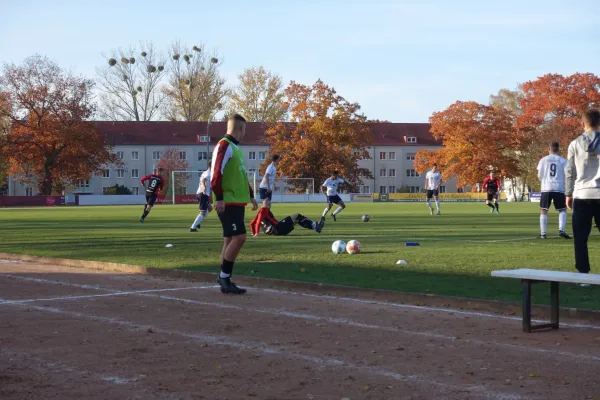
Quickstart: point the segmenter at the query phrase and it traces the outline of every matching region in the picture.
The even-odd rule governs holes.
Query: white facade
[[[120,167],[113,165],[106,166],[106,174],[93,176],[89,181],[83,182],[80,186],[71,188],[64,194],[103,194],[104,188],[113,187],[117,184],[126,186],[135,194],[143,194],[143,187],[139,181],[142,177],[153,172],[157,166],[162,152],[168,147],[177,149],[182,152],[188,164],[188,170],[203,172],[207,167],[207,152],[209,157],[213,149],[213,142],[207,147],[206,142],[193,145],[163,146],[151,145],[115,145],[112,151],[121,157],[124,165]],[[424,187],[425,175],[417,176],[413,166],[414,155],[420,150],[425,149],[434,150],[440,147],[414,146],[372,146],[369,150],[370,158],[359,162],[360,167],[369,169],[375,178],[363,181],[359,193],[388,193],[400,191],[403,187],[414,192],[422,191]],[[264,169],[260,167],[269,156],[268,147],[256,145],[242,145],[241,147],[246,157],[246,167],[249,173],[256,172],[257,177],[262,176]],[[37,195],[36,186],[22,183],[10,176],[9,181],[9,195],[20,196]],[[442,185],[441,191],[451,193],[457,191],[455,179],[451,179]],[[198,181],[198,176],[189,176],[188,188],[194,188]],[[315,182],[315,191],[322,182]],[[444,180],[448,179],[441,170]],[[188,189],[187,194],[193,193]]]

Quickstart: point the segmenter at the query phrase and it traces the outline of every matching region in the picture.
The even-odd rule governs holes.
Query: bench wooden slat
[[[494,271],[490,274],[495,277],[545,281],[552,282],[576,283],[596,285],[600,285],[600,274],[585,274],[574,272],[553,271],[530,269],[516,269],[514,270],[504,270]]]

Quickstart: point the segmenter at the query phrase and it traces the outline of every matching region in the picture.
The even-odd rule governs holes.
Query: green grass
[[[501,215],[492,215],[483,203],[442,203],[443,215],[431,217],[424,203],[351,203],[335,222],[328,218],[323,233],[319,234],[299,227],[287,237],[249,237],[234,269],[234,274],[337,284],[373,288],[507,301],[517,301],[521,298],[519,281],[489,277],[493,269],[534,268],[573,271],[573,242],[556,237],[558,219],[556,213],[551,213],[549,220],[550,239],[543,241],[532,239],[539,234],[538,209],[535,204],[501,204]],[[142,206],[11,209],[0,209],[0,252],[4,252],[89,260],[109,261],[129,264],[217,272],[222,243],[220,222],[214,212],[209,216],[198,233],[187,232],[198,210],[192,205],[158,205],[143,224],[138,221]],[[585,288],[565,284],[561,294],[563,305],[587,308],[600,309],[600,291],[593,287]],[[317,220],[323,208],[323,204],[274,204],[273,213],[280,219],[296,211]],[[333,255],[329,246],[336,239],[361,241],[362,255]],[[600,272],[599,232],[594,231],[590,240],[590,254],[593,272]],[[535,288],[536,303],[547,303],[549,288],[541,286]],[[372,216],[371,222],[363,223],[359,217],[366,212]],[[404,247],[405,241],[419,241],[420,247]],[[255,214],[247,207],[247,222]],[[408,265],[395,265],[399,259],[407,260]],[[172,243],[174,247],[166,250],[166,243]]]

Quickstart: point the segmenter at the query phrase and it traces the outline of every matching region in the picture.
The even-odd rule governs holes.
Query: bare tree
[[[168,83],[164,90],[169,102],[167,116],[168,120],[202,121],[210,120],[223,108],[228,92],[225,86],[225,79],[220,76],[219,68],[222,64],[216,54],[209,55],[205,50],[204,46],[194,46],[190,49],[178,42],[174,42],[169,54],[170,62]]]
[[[285,96],[284,90],[281,78],[277,75],[260,66],[246,69],[238,76],[239,81],[238,85],[233,88],[227,108],[230,113],[237,112],[243,114],[248,121],[259,122],[276,122],[285,121],[287,114],[287,107],[284,102]]]
[[[150,43],[140,45],[141,49],[139,54],[134,47],[114,51],[109,55],[104,55],[106,62],[105,66],[97,68],[98,83],[102,91],[100,95],[101,107],[98,114],[102,119],[133,121],[151,121],[161,114],[161,107],[166,97],[161,88],[161,84],[166,73],[164,56]]]

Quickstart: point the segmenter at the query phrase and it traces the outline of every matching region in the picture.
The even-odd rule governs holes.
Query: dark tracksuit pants
[[[574,238],[575,260],[577,270],[582,273],[590,273],[590,268],[588,249],[588,238],[591,232],[593,220],[600,221],[600,199],[574,199],[573,206],[572,222]]]

